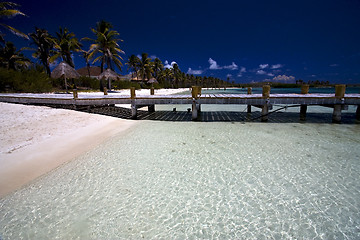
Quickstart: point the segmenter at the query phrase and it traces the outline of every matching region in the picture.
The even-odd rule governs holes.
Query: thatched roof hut
[[[80,74],[73,68],[70,65],[63,61],[57,66],[55,68],[52,72],[51,75],[52,78],[76,78],[80,77]]]
[[[93,66],[88,69],[88,67],[84,67],[77,70],[78,73],[82,76],[88,76],[89,78],[89,70],[90,72],[90,77],[94,77],[92,78],[98,77],[101,73],[101,68],[96,66]]]
[[[110,69],[108,69],[106,70],[98,76],[98,79],[107,79],[116,80],[120,78],[120,76],[115,72]]]
[[[68,94],[67,78],[79,78],[80,76],[80,74],[73,68],[67,63],[63,61],[59,65],[55,67],[51,74],[51,77],[54,78],[64,78],[66,91]]]

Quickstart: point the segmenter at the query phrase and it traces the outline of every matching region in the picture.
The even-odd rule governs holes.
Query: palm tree
[[[0,48],[0,66],[9,69],[18,70],[29,66],[31,62],[30,61],[30,60],[23,55],[19,49],[17,52],[15,45],[11,42],[6,42],[5,46]]]
[[[170,87],[171,87],[173,78],[174,78],[173,71],[172,71],[168,68],[166,68],[166,69],[162,71],[160,75],[160,79],[168,82],[168,84],[165,84]]]
[[[146,78],[149,80],[151,77],[152,69],[152,65],[151,58],[149,58],[147,53],[142,53],[142,54],[139,66],[139,71],[143,81],[145,81],[145,77]]]
[[[49,77],[51,73],[49,65],[50,65],[50,58],[53,53],[53,48],[55,44],[55,41],[53,37],[49,34],[47,30],[35,27],[35,32],[29,34],[31,39],[32,39],[32,44],[37,46],[32,56],[39,59],[40,61],[44,66]]]
[[[174,63],[176,64],[173,64],[173,69],[172,67],[173,73],[173,74],[175,82],[175,87],[178,87],[178,83],[180,78],[181,72],[179,67],[178,64]]]
[[[153,75],[156,80],[159,80],[160,75],[163,70],[164,66],[159,58],[155,58],[153,64]]]
[[[91,74],[90,71],[90,67],[89,56],[89,52],[84,50],[81,50],[82,54],[82,56],[85,60],[88,72],[88,73],[89,78]]]
[[[101,72],[103,72],[105,63],[107,69],[115,70],[113,64],[114,64],[121,70],[122,62],[121,64],[122,57],[119,55],[125,53],[120,48],[118,42],[123,40],[116,38],[120,34],[116,31],[111,29],[113,26],[108,22],[102,20],[96,24],[96,29],[90,29],[95,35],[97,39],[83,38],[83,40],[87,40],[93,42],[90,47],[88,59],[94,59],[92,63],[100,61],[101,63]],[[101,55],[97,57],[97,55]]]
[[[81,45],[76,37],[74,33],[70,33],[67,28],[64,28],[60,27],[58,32],[56,33],[57,37],[55,39],[54,43],[55,43],[54,47],[56,51],[56,53],[50,58],[50,62],[52,62],[61,57],[63,61],[64,61],[74,68],[75,67],[73,62],[72,55],[74,52],[78,52],[81,51]]]
[[[128,70],[130,69],[134,70],[132,72],[132,78],[134,78],[134,74],[136,74],[136,78],[138,81],[138,72],[141,60],[136,56],[135,55],[131,55],[129,58],[127,63],[126,63],[128,66]]]
[[[0,19],[5,18],[10,18],[15,16],[18,15],[26,16],[25,14],[18,10],[17,10],[13,8],[21,6],[17,4],[12,2],[0,2]],[[14,34],[18,36],[20,36],[24,38],[29,39],[29,37],[25,34],[18,30],[6,24],[2,23],[0,23],[0,26],[10,31]],[[4,38],[3,39],[4,34],[0,31],[0,42],[5,43]]]

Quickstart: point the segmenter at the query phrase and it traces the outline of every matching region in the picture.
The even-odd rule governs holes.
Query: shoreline
[[[107,140],[135,126],[138,122],[131,120],[127,120],[106,116],[61,109],[56,109],[47,107],[6,103],[0,103],[0,110],[2,113],[0,116],[0,166],[0,199],[28,184],[39,177],[68,162],[92,149]],[[158,89],[155,94],[162,94],[166,95],[179,93],[184,91],[184,89]],[[149,95],[151,91],[143,90],[137,90],[137,95]],[[123,90],[121,94],[128,94],[129,90]]]
[[[78,115],[77,119],[83,118],[87,125],[76,128],[70,128],[63,132],[58,132],[45,138],[23,144],[7,147],[10,151],[0,153],[0,162],[1,166],[0,173],[0,198],[1,198],[17,190],[39,177],[64,164],[83,154],[107,140],[129,129],[137,124],[135,121],[120,119],[109,117],[71,111],[72,110],[52,109],[45,107],[35,107],[46,109],[45,112],[49,111],[54,112],[53,117],[55,117],[64,111],[69,111],[69,118],[73,115]],[[46,129],[38,129],[40,134],[47,135]],[[19,108],[23,111],[31,110],[26,108],[34,106],[22,106]],[[58,122],[59,126],[64,127],[64,123]],[[0,109],[4,107],[4,104],[0,104]],[[4,132],[2,128],[0,132]]]

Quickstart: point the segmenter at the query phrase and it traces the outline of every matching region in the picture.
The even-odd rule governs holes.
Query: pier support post
[[[193,100],[192,107],[192,118],[193,122],[194,120],[198,120],[198,109],[197,104],[195,100]]]
[[[197,101],[201,95],[201,87],[197,86],[193,86],[192,89],[192,96],[193,100],[192,105],[192,120],[198,120],[199,114],[201,111],[201,106]]]
[[[300,109],[300,119],[301,121],[305,121],[306,119],[307,105],[305,104],[301,104]],[[305,84],[301,86],[301,94],[308,94],[309,89],[309,85]]]
[[[73,89],[73,95],[74,99],[77,99],[78,98],[78,94],[77,89]]]
[[[137,111],[135,99],[136,96],[135,91],[135,87],[131,87],[130,90],[131,106],[131,117],[132,119],[136,119],[137,117]]]
[[[247,89],[247,93],[248,95],[252,94],[252,87],[248,87]],[[251,106],[249,103],[247,106],[247,113],[251,113]]]
[[[305,121],[306,119],[307,105],[305,104],[301,104],[300,109],[300,119],[301,121]]]
[[[153,104],[154,105],[149,105],[148,107],[148,111],[151,112],[155,112],[155,105]],[[154,95],[154,87],[151,87],[150,90],[150,95]]]
[[[359,121],[360,121],[360,105],[357,105],[356,116],[356,120]]]
[[[334,106],[332,118],[332,122],[335,123],[340,123],[341,121],[341,115],[342,105],[340,104],[335,104]],[[335,97],[339,100],[343,99],[345,94],[346,89],[346,85],[342,84],[340,85],[335,85]]]
[[[261,121],[263,122],[267,122],[268,120],[269,107],[269,103],[270,89],[271,89],[270,85],[264,85],[263,87],[262,98],[266,100],[263,106],[262,107],[262,113]]]

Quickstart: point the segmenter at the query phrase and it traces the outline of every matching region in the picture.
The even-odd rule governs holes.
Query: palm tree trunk
[[[87,65],[88,75],[90,78],[90,66],[88,62]]]
[[[101,65],[101,73],[103,73],[104,67],[104,62],[102,60]]]
[[[65,85],[66,93],[68,93],[67,80],[65,76],[64,77]]]
[[[45,65],[46,71],[49,77],[51,77],[51,71],[49,65],[47,65],[46,66]]]

